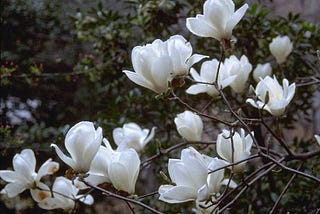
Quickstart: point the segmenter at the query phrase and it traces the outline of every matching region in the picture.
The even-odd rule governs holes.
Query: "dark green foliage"
[[[201,13],[203,1],[137,0],[122,1],[112,5],[108,2],[91,1],[83,5],[49,0],[40,1],[4,0],[1,4],[1,100],[0,155],[3,167],[11,165],[12,156],[23,148],[31,148],[49,157],[50,143],[63,144],[65,134],[70,126],[81,120],[95,121],[97,125],[102,126],[105,135],[112,143],[112,130],[128,122],[136,122],[144,128],[157,127],[155,139],[148,147],[143,157],[154,155],[161,148],[167,148],[182,141],[176,132],[173,120],[176,114],[183,111],[184,107],[166,99],[156,99],[154,93],[131,83],[123,73],[123,69],[132,70],[130,55],[133,47],[151,42],[156,39],[165,40],[175,34],[182,34],[191,41],[194,52],[208,55],[212,58],[220,58],[219,43],[213,39],[199,38],[191,34],[185,27],[185,18]],[[280,123],[289,129],[302,118],[309,121],[313,120],[311,106],[313,93],[320,90],[320,84],[303,86],[314,78],[320,78],[320,60],[316,53],[319,49],[320,39],[319,25],[311,24],[300,19],[299,15],[290,14],[286,17],[270,18],[270,12],[259,2],[251,5],[246,14],[233,31],[234,41],[232,48],[226,53],[226,57],[232,54],[239,56],[245,53],[254,69],[258,63],[272,62],[274,75],[281,79],[285,76],[290,82],[296,82],[298,86],[295,98],[288,107],[286,117],[275,119],[268,119],[268,113],[262,113],[273,129],[277,129]],[[268,212],[292,175],[282,171],[273,173],[276,183],[277,191],[272,193],[266,177],[252,186],[231,208],[230,213],[247,213],[249,209],[259,213]],[[313,187],[314,183],[298,176],[279,205],[279,213],[312,213],[318,208],[315,202],[320,200],[319,192]],[[283,66],[277,66],[267,46],[276,35],[288,35],[294,43],[294,51]],[[245,103],[245,99],[251,95],[249,91],[241,96],[234,94],[230,89],[226,89],[227,97],[235,110],[245,117],[257,117],[258,111]],[[166,183],[157,174],[161,169],[166,173],[167,155],[155,160],[153,172],[157,180],[151,189],[137,188],[140,194],[146,194],[157,189],[159,184]],[[27,104],[29,99],[41,103],[35,108],[28,104],[22,108],[31,112],[32,120],[22,118],[21,122],[13,124],[8,113],[18,109],[20,104]],[[167,213],[189,213],[193,203],[173,206],[158,201],[150,200],[149,204]],[[175,92],[194,107],[209,101],[207,95],[193,96],[185,96],[186,85]],[[315,148],[312,140],[296,139],[290,143],[297,151],[309,151]],[[310,171],[319,177],[319,170],[317,159],[306,161],[303,166],[305,171]],[[214,110],[226,108],[221,100],[216,100],[213,105]],[[231,114],[222,112],[218,116],[231,121]],[[179,157],[179,150],[169,153],[169,157]],[[216,137],[210,128],[207,133],[214,141]],[[218,125],[208,122],[214,129]],[[250,84],[256,85],[251,77]],[[14,105],[8,104],[14,98]],[[240,6],[243,1],[237,1]],[[251,170],[256,167],[250,165]],[[292,163],[293,168],[298,167]]]

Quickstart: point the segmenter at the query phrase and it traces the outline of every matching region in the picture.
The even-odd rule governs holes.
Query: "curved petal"
[[[229,139],[225,139],[224,133],[220,133],[217,138],[216,149],[219,156],[225,160],[228,160],[226,161],[231,162],[230,149],[230,144],[231,144]]]
[[[78,200],[87,205],[92,205],[94,202],[94,198],[90,195],[78,195],[77,198]]]
[[[38,173],[36,179],[38,182],[43,176],[47,175],[50,175],[54,173],[59,170],[59,163],[51,161],[51,159],[49,159],[39,168]]]
[[[288,89],[286,99],[288,102],[289,103],[292,99],[294,96],[296,88],[296,84],[294,83],[293,83],[288,87],[287,91]]]
[[[196,192],[197,190],[193,188],[186,186],[178,186],[166,185],[162,185],[159,187],[159,191],[160,195],[159,200],[161,200],[168,203],[183,203],[183,202],[195,200],[196,198],[197,193]]]
[[[198,54],[194,54],[187,60],[187,64],[189,68],[194,64],[200,61],[205,58],[209,58],[209,56]]]
[[[207,23],[203,17],[203,15],[197,15],[196,18],[192,17],[193,18],[187,18],[186,23],[186,27],[187,27],[189,31],[198,36],[203,37],[210,37],[214,38],[218,40],[221,40],[221,36],[220,35],[212,26]]]
[[[186,93],[194,95],[202,93],[207,93],[208,91],[208,87],[206,85],[202,84],[195,84],[197,85],[193,85],[189,87],[186,91]]]
[[[130,80],[137,84],[141,86],[149,89],[157,93],[161,93],[162,91],[156,88],[153,83],[152,83],[144,78],[138,74],[134,72],[125,70],[126,71],[123,71],[127,76]]]
[[[14,183],[9,183],[5,186],[4,191],[8,196],[10,198],[14,197],[21,193],[25,190],[26,190],[27,187],[25,183],[20,182],[16,182]],[[3,191],[2,189],[1,193]]]
[[[26,161],[26,165],[27,163],[29,167],[29,170],[34,171],[35,171],[36,164],[36,160],[33,150],[29,149],[24,149],[20,154],[22,158]]]
[[[90,166],[101,145],[102,139],[103,138],[102,133],[102,128],[100,127],[99,126],[95,132],[95,138],[91,139],[91,142],[87,142],[83,151],[82,158],[80,161],[81,169],[85,171],[88,171],[90,168]]]
[[[7,182],[15,182],[20,180],[21,179],[21,175],[18,173],[14,171],[8,170],[0,170],[0,178]]]
[[[49,187],[43,183],[39,182],[41,183],[39,183],[36,185],[40,188],[30,189],[30,192],[33,199],[37,202],[39,202],[47,198],[51,197],[51,192]]]
[[[24,150],[20,153],[22,154],[16,154],[13,159],[13,167],[16,172],[24,176],[24,178],[28,180],[32,180],[34,178],[32,177],[35,172],[35,161],[32,159],[35,159],[33,151],[28,149],[29,150]]]
[[[59,158],[68,165],[72,168],[74,169],[76,168],[76,164],[74,160],[64,154],[56,144],[52,144],[49,146],[54,147],[55,150]]]
[[[155,134],[156,127],[153,127],[150,132],[149,132],[147,136],[143,141],[143,145],[141,146],[144,146],[153,139],[153,138]]]
[[[190,175],[186,167],[181,160],[177,159],[169,159],[168,168],[169,175],[171,179],[174,183],[178,185],[185,186],[193,187],[194,185],[193,181],[190,179]]]
[[[84,178],[86,182],[88,182],[93,185],[98,185],[104,183],[109,183],[110,181],[109,177],[106,177],[108,176],[102,174],[90,173],[90,171],[88,172],[89,176],[85,178]]]
[[[113,137],[114,141],[118,147],[120,145],[124,139],[124,134],[123,129],[119,127],[120,128],[116,128],[114,129],[112,135],[113,133]]]
[[[235,27],[242,18],[246,12],[246,11],[248,8],[248,4],[245,4],[240,8],[233,14],[231,19],[227,22],[226,31],[231,33],[233,28]]]
[[[134,193],[134,186],[131,185],[129,179],[130,175],[126,166],[125,167],[122,163],[116,162],[112,162],[114,163],[111,163],[108,169],[109,178],[113,185],[116,189],[125,191],[129,193]]]

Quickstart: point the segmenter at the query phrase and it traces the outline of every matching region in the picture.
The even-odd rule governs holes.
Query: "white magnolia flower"
[[[78,200],[88,205],[92,205],[94,200],[92,196],[90,195],[78,195],[79,189],[74,186],[71,180],[66,179],[68,178],[62,177],[57,177],[53,185],[52,190],[52,196],[44,199],[38,202],[39,207],[40,207],[47,210],[58,209],[60,208],[66,211],[70,211],[74,209],[75,207],[75,201]]]
[[[208,167],[208,173],[207,179],[205,185],[201,187],[198,191],[198,196],[197,200],[200,201],[204,201],[208,200],[208,199],[213,196],[214,198],[216,194],[219,193],[220,189],[222,185],[229,185],[229,187],[234,188],[238,185],[232,180],[228,179],[224,179],[224,175],[225,169],[218,169],[225,166],[229,163],[225,161],[218,158],[213,158],[209,164]]]
[[[173,183],[169,185],[161,185],[158,191],[160,195],[159,199],[168,203],[180,203],[193,200],[204,201],[219,192],[221,185],[227,184],[229,180],[224,179],[224,168],[214,172],[212,171],[226,165],[226,162],[217,158],[212,158],[200,153],[192,147],[181,150],[181,159],[169,159],[168,167],[169,175]],[[230,187],[237,186],[234,182],[230,180]]]
[[[293,47],[293,45],[288,36],[277,36],[277,37],[272,39],[272,41],[269,45],[269,47],[271,54],[275,57],[278,64],[285,62],[285,61],[288,56],[292,51]]]
[[[111,158],[110,162],[108,166],[108,175],[110,180],[112,184],[116,189],[121,190],[127,192],[131,194],[135,192],[135,185],[139,174],[140,166],[140,160],[139,156],[135,150],[131,148],[123,151],[114,151]]]
[[[249,134],[245,136],[245,131],[241,128],[240,133],[236,132],[234,132],[232,137],[231,139],[232,132],[231,134],[229,130],[224,129],[221,134],[219,134],[217,138],[216,149],[219,156],[230,163],[235,163],[243,160],[249,157],[251,153],[250,151],[252,146],[253,140]],[[239,169],[240,170],[245,162],[243,162],[235,166],[235,170]],[[232,143],[233,145],[233,151],[232,148]],[[250,133],[253,134],[253,132]]]
[[[169,38],[168,40],[164,42],[158,39],[151,44],[148,44],[144,46],[137,46],[133,48],[131,57],[133,66],[135,72],[125,70],[123,71],[129,79],[137,84],[149,89],[157,93],[161,93],[166,92],[169,86],[168,84],[174,77],[182,75],[187,75],[191,66],[205,57],[205,56],[197,54],[192,55],[192,47],[190,43],[186,41],[184,37],[180,35],[176,35]]]
[[[196,150],[192,146],[181,151],[181,159],[169,159],[168,165],[168,169],[169,175],[172,181],[176,185],[161,185],[158,191],[160,195],[159,200],[169,203],[180,203],[188,201],[196,200],[198,196],[198,190],[206,184],[208,173],[208,166],[212,158],[201,154]]]
[[[224,39],[230,39],[232,35],[232,30],[241,19],[244,15],[249,5],[245,4],[235,12],[235,6],[232,0],[207,0],[204,4],[203,8],[204,14],[199,14],[195,17],[187,18],[186,23],[187,28],[194,34],[201,37],[211,37],[220,41]]]
[[[178,133],[184,138],[189,141],[200,141],[201,139],[202,134],[203,130],[203,123],[200,116],[190,111],[187,110],[177,115],[174,120]]]
[[[229,74],[229,76],[236,75],[236,79],[230,84],[230,86],[234,91],[238,93],[242,93],[245,88],[249,75],[252,70],[252,66],[248,60],[248,58],[244,55],[239,59],[235,56],[233,55],[226,59],[225,58],[224,64]]]
[[[1,191],[2,194],[7,194],[10,198],[16,196],[25,190],[30,188],[33,197],[41,191],[43,197],[47,197],[46,191],[39,190],[39,188],[44,190],[48,190],[48,188],[45,184],[40,181],[41,178],[46,175],[50,175],[56,172],[59,168],[59,164],[56,162],[54,162],[49,159],[39,168],[38,173],[35,172],[36,163],[36,159],[34,153],[31,149],[24,149],[20,154],[16,154],[13,159],[13,170],[0,170],[0,178],[9,183]]]
[[[65,139],[65,146],[67,150],[71,156],[71,158],[65,155],[56,144],[51,144],[52,147],[54,147],[56,152],[60,159],[76,171],[81,172],[87,172],[89,169],[92,161],[94,157],[98,151],[102,141],[102,130],[99,126],[96,130],[92,122],[82,121],[73,126],[68,132]]]
[[[314,135],[314,136],[316,140],[320,147],[320,136],[318,135]]]
[[[218,92],[213,84],[216,80],[216,78],[218,71],[219,64],[218,60],[214,59],[215,60],[207,61],[203,62],[201,66],[200,75],[199,75],[195,69],[191,68],[190,74],[194,80],[202,83],[196,83],[196,84],[189,87],[186,92],[189,94],[193,94],[193,95],[201,93],[206,93],[211,96],[215,97],[219,95],[219,92]],[[227,71],[226,68],[222,62],[220,65],[220,67],[218,79],[218,86],[222,89],[230,85],[236,79],[236,75],[234,75],[230,76]]]
[[[283,79],[282,87],[274,76],[273,80],[270,76],[265,77],[265,78],[260,80],[255,89],[255,93],[259,100],[256,101],[250,98],[245,101],[249,103],[253,106],[259,109],[264,109],[271,113],[271,114],[275,116],[279,116],[283,114],[287,105],[289,104],[293,97],[295,93],[295,89],[296,87],[295,83],[289,85],[288,79]]]
[[[113,156],[115,152],[112,148],[108,140],[107,139],[103,139],[105,146],[101,145],[96,155],[92,161],[90,168],[88,172],[88,176],[84,178],[86,182],[87,182],[93,185],[98,185],[107,182],[111,182],[109,178],[108,171],[109,166],[111,162]]]
[[[151,140],[154,136],[155,132],[155,128],[154,126],[150,132],[149,129],[142,129],[135,123],[126,123],[128,124],[124,124],[122,128],[115,128],[113,131],[113,138],[118,147],[117,150],[120,151],[130,148],[131,148],[135,149],[138,153],[142,151],[147,143],[151,141]]]
[[[265,78],[267,76],[271,76],[272,72],[272,68],[270,63],[266,63],[264,64],[257,64],[257,65],[253,72],[253,77],[256,82],[257,82],[261,81],[259,80]]]

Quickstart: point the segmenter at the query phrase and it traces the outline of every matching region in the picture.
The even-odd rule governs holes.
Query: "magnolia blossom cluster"
[[[159,94],[167,91],[172,80],[179,76],[187,75],[191,66],[207,56],[196,54],[192,54],[192,46],[182,35],[176,35],[171,37],[166,41],[164,42],[158,39],[151,43],[144,46],[137,46],[133,48],[131,57],[133,66],[135,72],[125,70],[123,71],[129,79],[137,84],[149,89]]]
[[[237,93],[242,93],[244,89],[250,73],[252,69],[252,66],[245,55],[241,56],[240,61],[236,56],[232,55],[223,62],[219,62],[216,58],[210,61],[205,61],[202,65],[200,70],[200,74],[196,72],[196,70],[192,68],[190,73],[195,82],[197,83],[189,87],[186,92],[189,94],[193,94],[206,93],[211,96],[215,97],[219,95],[217,88],[220,89],[227,88],[225,87],[229,86]],[[217,87],[213,84],[217,81]]]
[[[70,210],[74,209],[76,199],[88,205],[93,204],[93,199],[91,195],[87,194],[78,194],[80,190],[88,188],[85,184],[96,185],[107,182],[112,184],[118,190],[124,191],[132,195],[135,191],[135,184],[139,174],[140,166],[140,158],[138,152],[142,153],[144,146],[154,137],[155,127],[150,131],[147,129],[141,129],[137,124],[133,123],[124,124],[122,128],[118,128],[114,129],[113,134],[114,141],[118,146],[116,150],[113,150],[108,140],[103,137],[101,127],[95,128],[92,122],[82,121],[73,126],[66,135],[65,142],[65,146],[70,156],[65,155],[57,145],[53,144],[51,145],[55,150],[60,159],[73,169],[75,176],[83,174],[84,182],[79,179],[71,180],[64,177],[57,177],[54,182],[51,188],[40,179],[44,176],[54,174],[59,168],[59,164],[49,159],[39,168],[38,173],[35,172],[36,162],[35,156],[33,151],[29,149],[23,150],[20,154],[16,154],[13,159],[13,171],[9,170],[0,170],[0,177],[8,183],[1,192],[9,197],[15,197],[26,189],[30,189],[32,197],[42,209],[59,209]]]
[[[109,182],[117,190],[135,194],[135,185],[139,175],[141,161],[140,156],[143,152],[145,146],[151,141],[155,134],[155,128],[150,129],[143,129],[135,123],[128,123],[113,130],[113,140],[117,148],[113,149],[109,141],[103,137],[102,128],[95,128],[93,122],[83,121],[73,126],[66,134],[64,145],[68,156],[55,144],[51,145],[61,160],[72,168],[74,180],[63,177],[57,177],[50,188],[43,180],[44,175],[51,175],[59,170],[59,164],[49,159],[35,173],[36,163],[35,155],[32,150],[26,149],[13,157],[13,170],[0,170],[0,177],[8,183],[0,193],[13,197],[28,189],[36,202],[44,209],[57,209],[72,210],[75,206],[75,201],[79,200],[86,204],[93,204],[93,197],[88,194],[80,194],[88,188],[87,184],[96,185]],[[216,99],[222,90],[230,86],[232,93],[244,95],[249,85],[250,76],[253,66],[245,55],[238,56],[232,55],[221,61],[214,59],[208,59],[202,62],[199,74],[192,66],[208,57],[200,54],[194,54],[191,44],[181,35],[175,35],[164,41],[158,39],[149,44],[133,47],[131,58],[134,71],[124,70],[125,75],[133,82],[158,94],[162,94],[171,89],[175,89],[174,82],[177,78],[187,78],[193,82],[186,90],[187,94],[195,95],[205,93]],[[195,213],[209,211],[214,212],[214,203],[206,211],[200,207],[220,195],[223,185],[233,188],[237,186],[236,182],[225,176],[225,171],[231,170],[236,173],[244,168],[245,164],[250,156],[254,134],[248,130],[233,130],[223,129],[217,137],[215,150],[218,157],[212,157],[202,154],[192,147],[185,148],[181,151],[180,158],[169,158],[168,163],[168,173],[172,183],[160,185],[158,191],[160,200],[169,203],[180,203],[190,201],[196,201]],[[221,42],[231,39],[233,29],[242,18],[248,7],[247,3],[236,10],[232,0],[206,0],[203,7],[203,14],[199,14],[195,17],[187,18],[186,26],[191,33],[201,37],[211,37]],[[287,106],[294,97],[296,87],[295,83],[289,84],[288,79],[283,79],[281,86],[275,75],[272,78],[272,65],[268,62],[256,65],[251,78],[257,82],[254,92],[256,97],[246,99],[247,103],[256,108],[267,111],[274,116],[279,116],[283,115]],[[204,123],[198,113],[186,110],[175,117],[174,121],[178,133],[187,141],[202,141]],[[272,40],[269,46],[270,52],[275,58],[278,64],[283,64],[292,51],[293,46],[288,36],[278,36]],[[320,144],[320,137],[315,134],[315,139]]]
[[[75,200],[79,200],[86,204],[93,204],[93,199],[91,195],[84,195],[78,194],[79,190],[73,183],[72,181],[64,177],[57,177],[54,182],[52,188],[42,181],[41,180],[44,176],[54,174],[59,168],[59,163],[55,162],[50,159],[41,165],[37,173],[35,172],[36,164],[36,160],[34,152],[30,149],[25,149],[20,153],[15,155],[13,159],[13,170],[0,170],[0,178],[9,183],[1,190],[1,194],[6,194],[9,198],[14,197],[21,193],[26,189],[30,190],[31,195],[41,208],[49,210],[60,208],[66,210],[72,210],[75,206]]]
[[[243,169],[246,159],[250,156],[253,139],[252,140],[253,133],[245,135],[245,131],[241,128],[240,133],[236,132],[231,132],[227,130],[223,130],[221,134],[219,134],[217,139],[216,150],[218,154],[222,159],[210,157],[206,155],[199,153],[195,148],[191,147],[182,150],[180,159],[169,159],[168,164],[168,172],[172,182],[172,184],[161,185],[158,191],[160,195],[159,199],[168,203],[181,203],[189,201],[196,201],[197,203],[201,203],[219,195],[222,185],[227,185],[232,188],[237,186],[235,182],[229,179],[224,177],[225,169],[229,164],[231,165],[235,164],[235,172]]]
[[[240,133],[236,132],[231,132],[225,129],[217,137],[216,149],[217,153],[222,159],[210,157],[199,153],[195,148],[191,147],[182,150],[180,159],[169,159],[168,164],[168,172],[172,182],[172,184],[161,185],[158,191],[160,195],[159,199],[168,203],[180,203],[188,201],[196,201],[197,204],[202,203],[219,194],[222,185],[228,185],[233,188],[237,186],[234,181],[224,178],[225,167],[228,165],[234,165],[234,167],[235,172],[242,170],[247,159],[251,153],[250,151],[253,143],[253,131],[251,134],[245,135],[245,131],[241,128]],[[200,141],[203,133],[203,122],[200,116],[190,111],[187,110],[182,113],[178,114],[174,120],[178,133],[185,139],[189,141]]]

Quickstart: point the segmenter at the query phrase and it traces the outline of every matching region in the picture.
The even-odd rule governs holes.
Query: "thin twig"
[[[112,197],[128,202],[135,204],[144,208],[152,212],[153,213],[159,214],[163,214],[163,213],[145,204],[140,201],[133,199],[122,196],[109,191],[102,188],[98,186],[93,185],[83,180],[83,181],[86,185],[91,187],[111,197]]]
[[[270,212],[270,214],[272,214],[276,212],[277,207],[281,200],[283,196],[287,191],[288,190],[290,185],[293,181],[297,175],[298,174],[293,174],[292,176],[283,190],[275,203]],[[303,163],[301,163],[299,167],[296,169],[299,170],[302,168]]]
[[[275,164],[270,167],[270,168],[266,170],[262,173],[256,177],[251,181],[243,188],[241,190],[230,202],[223,207],[224,208],[219,209],[218,214],[221,213],[222,213],[240,197],[251,185],[260,179],[267,174],[274,168],[276,167],[276,164]]]
[[[291,172],[302,176],[308,178],[317,182],[320,183],[320,179],[312,175],[296,170],[291,168],[284,165],[278,161],[267,155],[263,154],[260,155],[262,155],[273,162],[274,163],[281,167],[283,169]]]

